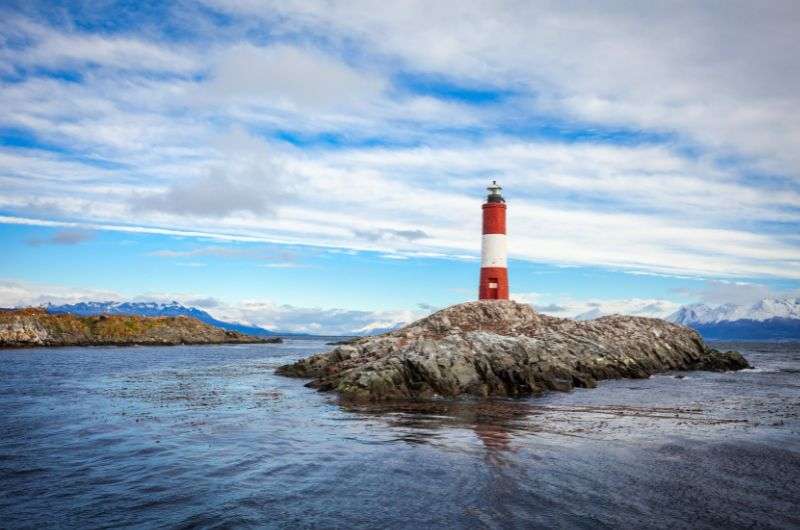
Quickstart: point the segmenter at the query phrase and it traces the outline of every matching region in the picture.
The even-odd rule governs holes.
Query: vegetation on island
[[[72,314],[51,314],[40,308],[23,308],[0,311],[0,347],[99,345],[167,345],[282,342],[280,338],[255,337],[234,331],[224,330],[199,321],[195,318],[182,316],[172,317],[151,317],[120,315],[79,316]]]

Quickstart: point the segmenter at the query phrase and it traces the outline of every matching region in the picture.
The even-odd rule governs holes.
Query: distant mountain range
[[[693,304],[682,307],[667,318],[667,320],[694,328],[706,339],[729,340],[753,340],[800,339],[800,298],[786,297],[788,298],[765,298],[752,305],[725,304],[717,306],[710,306],[706,304]]]
[[[715,306],[700,303],[683,306],[665,319],[694,328],[706,339],[717,340],[777,340],[800,339],[800,298],[765,298],[752,305],[726,304]],[[205,311],[194,307],[188,307],[174,301],[169,303],[141,302],[88,302],[60,305],[47,305],[46,310],[52,314],[70,313],[82,316],[106,314],[115,315],[150,316],[188,316],[217,327],[250,335],[266,337],[273,336],[309,336],[305,334],[280,332],[243,324],[218,320]],[[586,314],[577,318],[584,319],[599,316]],[[374,335],[394,328],[385,330],[374,330]]]
[[[48,304],[45,308],[49,313],[56,314],[70,313],[81,316],[88,316],[105,314],[112,315],[151,316],[184,316],[193,317],[203,322],[226,330],[235,331],[248,335],[261,336],[284,336],[289,334],[276,332],[253,326],[217,320],[208,313],[195,307],[187,307],[175,301],[168,303],[142,302],[112,302],[85,302],[73,304],[56,305]]]

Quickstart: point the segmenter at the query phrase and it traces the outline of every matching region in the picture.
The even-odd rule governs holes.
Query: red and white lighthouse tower
[[[481,266],[479,286],[479,300],[498,299],[508,300],[509,292],[507,266],[506,205],[501,193],[502,189],[494,180],[487,189],[489,192],[486,203],[483,204],[483,223],[481,257]]]

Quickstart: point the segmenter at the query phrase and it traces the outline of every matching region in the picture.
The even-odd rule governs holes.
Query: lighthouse
[[[505,200],[502,195],[502,187],[493,180],[491,185],[487,187],[488,193],[486,202],[482,205],[483,221],[481,256],[481,267],[479,285],[479,300],[498,299],[507,300],[509,295],[507,264],[506,215],[506,208]]]

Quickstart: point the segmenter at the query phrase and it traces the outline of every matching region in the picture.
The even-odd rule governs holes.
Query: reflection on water
[[[784,527],[800,524],[796,512],[800,474],[800,356],[796,345],[738,345],[757,368],[738,373],[663,374],[646,380],[603,382],[597,389],[551,394],[531,399],[449,400],[363,404],[346,403],[304,387],[304,381],[274,376],[274,367],[326,347],[318,341],[290,341],[282,345],[146,348],[77,348],[0,351],[0,511],[4,527],[184,526],[461,527],[735,526]]]
[[[372,415],[381,419],[391,428],[404,433],[400,439],[409,443],[426,443],[437,437],[437,431],[445,429],[471,429],[491,456],[511,449],[512,433],[533,432],[537,430],[525,421],[534,412],[534,408],[525,402],[508,400],[468,400],[448,401],[417,401],[372,404],[340,402],[342,409],[357,414]]]

